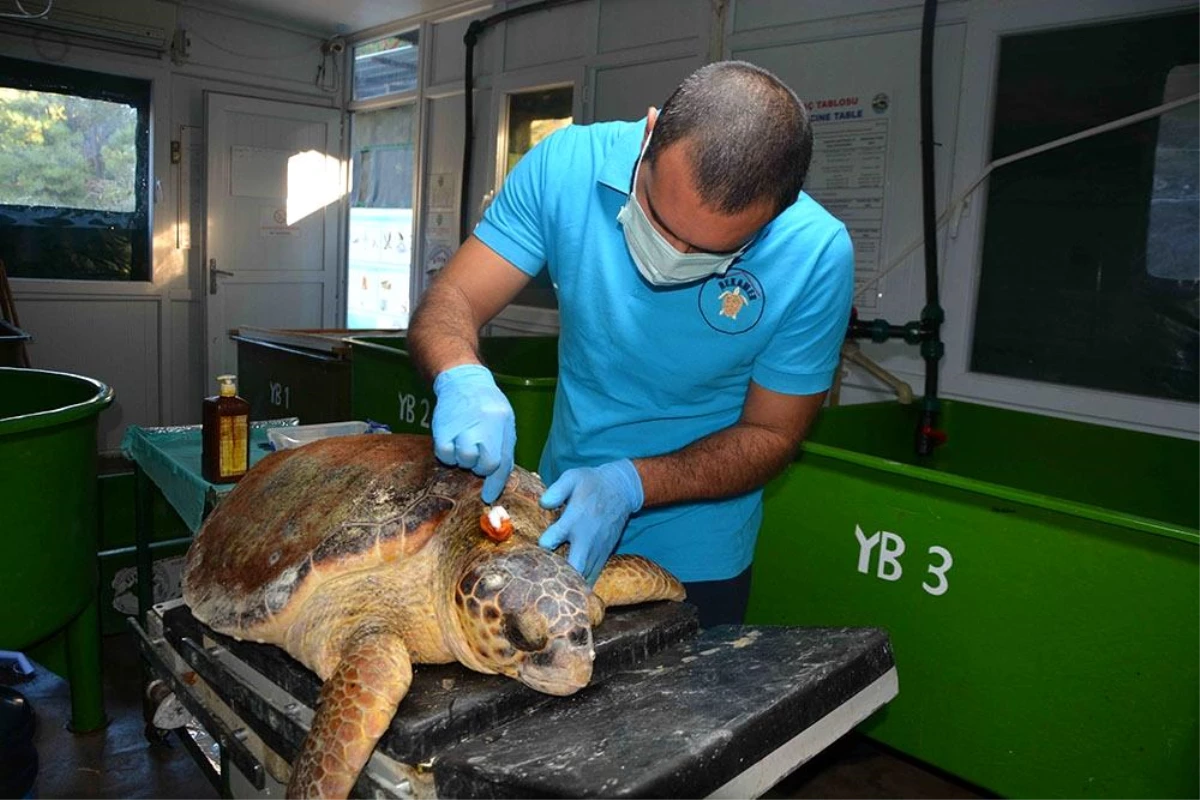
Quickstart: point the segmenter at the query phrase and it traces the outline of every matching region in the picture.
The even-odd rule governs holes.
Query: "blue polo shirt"
[[[473,234],[505,260],[532,276],[547,268],[557,292],[560,313],[559,372],[551,429],[538,469],[548,486],[569,468],[673,452],[738,421],[750,380],[777,393],[807,395],[829,389],[847,326],[853,286],[853,250],[845,227],[805,193],[766,227],[743,257],[722,276],[676,287],[656,287],[643,280],[632,260],[616,215],[626,201],[645,126],[645,120],[567,127],[544,140],[520,160]],[[643,554],[688,582],[735,577],[750,564],[762,515],[761,489],[731,498],[645,509],[631,518],[617,552]]]

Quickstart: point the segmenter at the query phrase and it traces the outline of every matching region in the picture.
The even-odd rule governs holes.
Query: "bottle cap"
[[[236,375],[227,374],[227,375],[216,376],[219,383],[219,392],[221,396],[228,397],[236,396],[237,392],[236,379]]]

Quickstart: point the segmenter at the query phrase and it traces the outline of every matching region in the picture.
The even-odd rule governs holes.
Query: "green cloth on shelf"
[[[201,469],[201,426],[145,427],[129,425],[121,442],[122,453],[137,464],[160,490],[194,534],[204,521],[206,503],[210,497],[215,500],[232,490],[234,483],[214,484],[204,479]],[[271,428],[296,426],[299,422],[295,417],[250,423],[250,467],[255,464],[271,451],[266,431]]]

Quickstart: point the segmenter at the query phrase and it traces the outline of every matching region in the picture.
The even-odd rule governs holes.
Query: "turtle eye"
[[[545,619],[539,614],[519,613],[510,613],[505,615],[503,622],[503,631],[505,636],[514,647],[522,651],[535,652],[542,650],[548,641],[548,632]]]

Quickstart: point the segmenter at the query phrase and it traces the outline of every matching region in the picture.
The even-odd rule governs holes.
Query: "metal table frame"
[[[173,601],[153,607],[145,629],[137,625],[139,645],[153,675],[169,683],[177,698],[218,746],[219,753],[203,753],[192,740],[189,749],[215,788],[225,797],[279,796],[288,773],[276,765],[288,763],[308,730],[314,713],[308,702],[278,681],[267,678],[256,666],[254,650],[268,647],[231,641],[200,626],[182,628],[167,621],[183,602]],[[798,719],[781,737],[779,712],[763,734],[780,741],[767,752],[760,752],[725,780],[694,779],[686,795],[726,798],[757,797],[885,705],[898,693],[897,673],[884,634],[874,632],[876,650],[865,667],[861,653],[855,655],[855,666],[840,665],[812,685],[839,683],[841,687],[814,702],[815,713],[807,720]],[[511,726],[527,725],[532,710],[507,716],[485,731],[471,734],[432,757],[399,759],[382,741],[356,784],[354,795],[415,800],[440,796],[440,790],[449,786],[452,796],[491,796],[498,787],[500,796],[521,796],[529,784],[499,785],[470,772],[491,739]],[[707,745],[695,755],[695,764],[729,763],[728,751],[737,748],[737,736]],[[569,698],[548,698],[538,707],[538,718],[561,716],[569,705]],[[600,686],[644,671],[626,663],[608,671]],[[659,713],[653,721],[655,735],[669,735],[675,721]],[[697,644],[681,662],[694,661],[708,644]],[[726,626],[743,637],[765,628]],[[652,796],[665,796],[662,779],[653,784]],[[615,794],[628,795],[629,783],[616,787]],[[658,656],[666,655],[677,644],[664,645]],[[516,682],[496,677],[495,682],[516,687]],[[426,686],[436,682],[437,676],[426,676]],[[813,639],[824,632],[808,631]],[[862,629],[841,629],[854,634]],[[805,629],[774,629],[801,632]]]
[[[154,541],[154,490],[161,489],[146,470],[135,452],[125,454],[133,464],[134,482],[136,571],[137,575],[138,621],[145,626],[147,613],[153,602],[153,548],[187,543],[200,527],[192,524],[184,510],[178,507],[169,493],[163,492],[167,502],[179,512],[191,531],[191,536],[159,542]],[[217,485],[203,480],[198,473],[193,473],[200,487],[203,519],[219,501],[222,494],[232,490],[234,484]],[[290,427],[299,423],[295,417],[251,422],[252,430],[263,430],[274,427]],[[130,426],[138,431],[153,434],[159,432],[200,432],[200,425],[161,428]],[[194,449],[198,459],[200,445],[198,438]],[[252,452],[252,464],[256,454]]]

